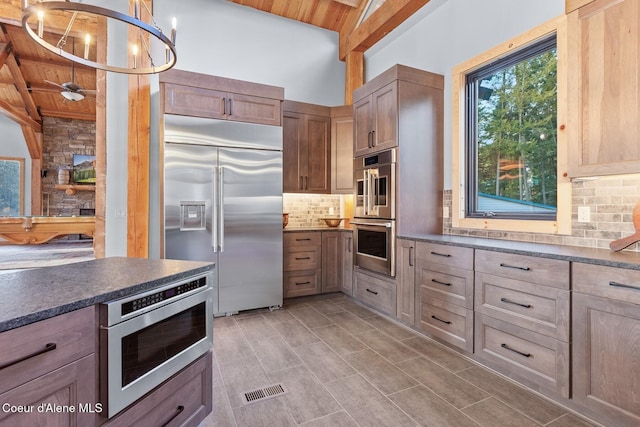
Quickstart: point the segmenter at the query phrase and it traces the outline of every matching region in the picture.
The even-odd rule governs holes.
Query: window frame
[[[567,46],[566,16],[562,15],[499,45],[455,67],[452,73],[452,203],[452,228],[459,228],[555,234],[571,234],[571,183],[566,172],[568,160],[566,127],[567,119],[567,70],[566,66]],[[467,215],[468,163],[467,128],[467,118],[470,113],[467,109],[466,97],[467,75],[487,66],[492,63],[549,37],[556,34],[557,64],[557,180],[557,207],[555,220],[532,218],[528,216],[505,218]]]
[[[465,206],[467,218],[486,218],[490,212],[477,212],[478,194],[478,142],[476,137],[478,130],[478,97],[475,89],[476,83],[482,76],[496,72],[520,63],[526,60],[545,53],[552,49],[556,49],[556,59],[557,57],[557,36],[555,32],[534,41],[527,46],[489,63],[465,74],[466,83],[465,92],[466,101],[465,136],[465,148],[467,153],[466,160],[466,202]],[[557,217],[557,209],[552,213],[540,212],[536,213],[528,212],[492,212],[490,217],[495,218],[526,220],[538,220],[555,221]]]
[[[25,183],[25,159],[18,157],[12,157],[0,156],[0,161],[6,161],[17,162],[19,165],[19,210],[18,215],[23,217],[24,213]]]

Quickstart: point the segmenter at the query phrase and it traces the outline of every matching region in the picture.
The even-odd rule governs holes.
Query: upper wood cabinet
[[[353,107],[349,104],[348,106],[331,107],[331,194],[353,194],[353,188]]]
[[[425,71],[400,65],[395,65],[354,91],[353,95],[354,103],[353,107],[354,125],[354,156],[361,156],[391,148],[402,144],[404,128],[409,132],[416,127],[411,125],[410,120],[418,119],[413,112],[415,106],[425,104],[429,98],[429,89],[434,89],[441,92],[444,86],[443,76]]]
[[[281,105],[284,95],[284,89],[277,87],[177,70],[170,70],[161,74],[160,81],[164,99],[164,113],[180,115],[246,122],[280,126],[281,122]]]
[[[594,1],[595,0],[565,0],[565,13],[569,13],[573,11]]]
[[[640,16],[640,3],[636,0],[595,0],[568,14],[569,47],[568,52],[568,68],[572,73],[568,83],[568,140],[569,156],[568,175],[572,177],[635,173],[640,172],[640,145],[637,140],[640,133]]]
[[[364,155],[397,146],[397,82],[392,82],[354,103],[354,118],[355,122],[354,139],[354,148],[356,156]]]
[[[331,120],[329,107],[290,101],[285,101],[283,108],[283,191],[299,193],[330,193],[330,132]]]

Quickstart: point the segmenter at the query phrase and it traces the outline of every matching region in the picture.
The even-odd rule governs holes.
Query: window
[[[466,93],[467,111],[466,124],[467,176],[466,216],[471,217],[483,217],[556,220],[557,194],[557,61],[556,34],[510,54],[467,75]]]
[[[0,157],[0,216],[19,216],[23,215],[24,183],[24,159],[20,158],[4,157]]]
[[[534,233],[571,234],[571,183],[566,173],[568,154],[566,150],[567,90],[566,48],[567,44],[566,19],[563,15],[472,58],[454,68],[452,74],[452,228]]]

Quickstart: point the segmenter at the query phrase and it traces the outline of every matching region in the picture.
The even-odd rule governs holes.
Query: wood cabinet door
[[[341,251],[341,267],[342,279],[341,288],[342,292],[348,295],[353,295],[353,269],[354,265],[353,242],[353,233],[342,232],[340,233]]]
[[[568,67],[573,73],[568,82],[568,95],[569,124],[568,128],[569,164],[569,177],[604,175],[640,172],[640,145],[637,138],[640,133],[640,37],[640,3],[636,0],[595,0],[568,15],[569,46],[568,53]]]
[[[397,82],[393,82],[378,90],[373,95],[373,130],[372,143],[374,151],[392,148],[398,145],[397,140],[398,110],[397,87]]]
[[[300,191],[302,187],[303,177],[300,168],[300,146],[299,142],[303,137],[303,124],[304,120],[302,114],[285,111],[283,115],[283,192],[296,192]]]
[[[300,164],[306,164],[306,171],[304,181],[304,191],[311,193],[330,193],[330,117],[325,117],[308,115],[305,120],[306,136],[303,140],[299,153],[301,157]]]
[[[396,248],[396,269],[397,275],[396,279],[397,291],[397,318],[409,324],[414,324],[415,320],[415,242],[411,240],[397,239]]]
[[[354,157],[365,155],[371,152],[372,142],[371,140],[373,127],[372,120],[372,97],[370,96],[360,100],[353,105],[354,125],[354,134],[353,138],[354,148]]]
[[[640,426],[640,401],[637,397],[640,393],[640,372],[638,366],[640,359],[640,306],[625,302],[612,300],[574,292],[572,317],[573,333],[573,399],[598,416],[597,419],[607,425],[624,426]]]
[[[165,102],[165,114],[171,114],[219,119],[226,119],[226,113],[227,93],[223,91],[219,91],[176,84],[166,83],[164,100]]]
[[[349,108],[350,115],[331,118],[331,194],[352,194],[354,189],[353,184],[353,137],[354,133],[353,126],[353,115],[352,108]]]
[[[281,125],[281,104],[280,100],[240,94],[229,93],[227,105],[225,111],[229,120],[279,126]]]
[[[341,258],[342,248],[340,238],[341,232],[326,232],[322,231],[322,293],[337,292],[341,290],[342,286],[342,269]]]
[[[31,409],[27,412],[21,413],[13,413],[9,411],[0,411],[0,425],[7,426],[90,426],[96,424],[96,413],[102,409],[96,406],[97,401],[96,390],[96,358],[94,353],[12,389],[0,395],[0,400],[3,404],[22,405]],[[74,412],[55,410],[54,407],[63,408],[73,408]]]

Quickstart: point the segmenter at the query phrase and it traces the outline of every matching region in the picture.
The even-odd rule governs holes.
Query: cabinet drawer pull
[[[300,241],[309,241],[312,239],[308,238],[296,238],[295,240],[299,242]]]
[[[502,267],[508,268],[521,270],[524,271],[530,271],[530,269],[529,267],[525,267],[515,266],[503,263],[498,264]]]
[[[223,115],[227,115],[226,108],[226,97],[224,97],[222,98],[223,108]]]
[[[501,298],[501,302],[502,302],[506,303],[523,307],[528,309],[532,307],[530,304],[524,304],[509,300],[510,299],[505,298]]]
[[[432,282],[442,285],[447,286],[451,286],[451,283],[448,283],[440,281],[436,279],[431,279]]]
[[[0,370],[7,368],[34,357],[48,352],[56,349],[56,343],[47,343],[44,348],[33,353],[20,358],[0,366]]]
[[[307,282],[295,282],[295,285],[298,286],[304,285],[308,285],[312,282],[309,281],[305,281]]]
[[[431,318],[440,322],[444,323],[448,325],[449,325],[453,322],[449,321],[443,320],[434,315],[432,315]]]
[[[524,353],[514,349],[503,343],[502,345],[501,343],[501,347],[505,349],[523,356],[528,358],[532,357],[530,353]]]
[[[628,285],[613,281],[611,281],[610,280],[609,285],[613,287],[618,287],[622,288],[635,290],[640,291],[640,287],[629,285]]]
[[[409,249],[409,257],[408,255],[409,266],[412,267],[413,265],[413,260],[412,262],[413,254],[413,246],[410,246]]]
[[[451,257],[451,255],[449,254],[445,254],[432,251],[430,253],[433,255],[445,257]]]
[[[366,288],[366,291],[375,295],[378,295],[378,292],[370,290],[369,288]]]
[[[308,260],[311,258],[309,257],[297,257],[294,259],[299,260]]]
[[[184,411],[184,407],[183,405],[179,405],[176,409],[175,413],[174,414],[167,422],[162,425],[162,427],[166,427],[167,426],[177,417]]]

